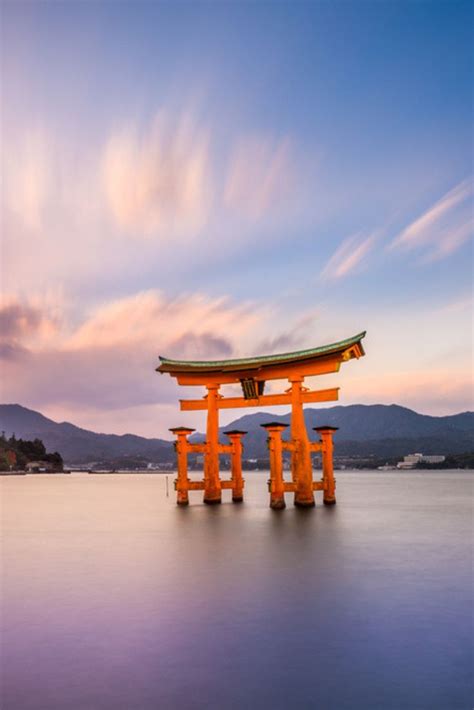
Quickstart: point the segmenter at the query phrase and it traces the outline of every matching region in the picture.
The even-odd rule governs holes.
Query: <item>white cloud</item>
[[[471,179],[462,182],[447,193],[419,217],[405,228],[390,244],[390,248],[402,248],[406,250],[425,248],[425,252],[422,259],[423,263],[435,261],[446,257],[453,253],[463,245],[472,233],[472,202],[473,184]]]
[[[344,277],[356,270],[361,268],[364,259],[372,249],[376,240],[376,234],[370,234],[368,237],[360,233],[345,239],[330,259],[321,273],[322,279],[336,279]]]

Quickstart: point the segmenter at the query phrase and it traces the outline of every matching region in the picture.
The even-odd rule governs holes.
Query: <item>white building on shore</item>
[[[403,461],[397,462],[397,469],[412,469],[416,467],[418,463],[423,463],[432,464],[441,463],[445,460],[445,456],[441,455],[424,455],[421,453],[413,453],[415,454],[410,454],[404,457]]]

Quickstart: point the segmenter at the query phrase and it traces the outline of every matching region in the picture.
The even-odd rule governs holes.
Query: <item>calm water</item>
[[[318,709],[471,710],[472,516],[472,476],[467,472],[371,473],[338,472],[338,505],[334,508],[269,510],[264,474],[247,474],[246,504],[207,508],[200,503],[200,493],[192,494],[193,505],[183,510],[175,507],[173,491],[165,497],[165,476],[149,475],[4,477],[0,481],[3,495],[2,600],[3,644],[2,710],[149,710]]]

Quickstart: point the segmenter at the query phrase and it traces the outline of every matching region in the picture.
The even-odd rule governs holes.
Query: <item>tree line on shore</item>
[[[55,471],[61,471],[63,468],[63,460],[59,452],[48,453],[42,440],[38,438],[30,440],[17,439],[14,434],[8,439],[3,431],[0,436],[0,471],[19,470],[24,470],[28,463],[39,462],[47,464]]]

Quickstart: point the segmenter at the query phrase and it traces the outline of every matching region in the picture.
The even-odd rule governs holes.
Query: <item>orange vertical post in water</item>
[[[283,471],[282,450],[283,452],[281,435],[288,425],[275,422],[260,425],[267,430],[268,436],[268,444],[270,459],[270,479],[269,483],[270,495],[270,507],[273,509],[281,509],[285,508]]]
[[[336,504],[335,490],[336,486],[333,467],[333,434],[339,428],[328,426],[322,426],[313,428],[321,435],[322,447],[322,462],[323,472],[324,494],[323,501],[325,505],[332,505]]]
[[[176,435],[177,439],[175,446],[177,454],[177,478],[175,484],[177,492],[177,504],[181,506],[185,506],[189,504],[188,489],[187,461],[188,449],[188,444],[187,437],[196,430],[185,427],[176,427],[169,430]]]
[[[305,507],[313,507],[315,504],[312,482],[312,465],[309,439],[307,433],[304,417],[303,404],[303,384],[304,378],[301,376],[294,376],[289,378],[291,385],[291,404],[292,408],[291,421],[291,435],[294,448],[292,456],[292,476],[293,480],[296,485],[294,503],[296,506]]]
[[[235,503],[243,501],[243,491],[244,483],[242,475],[242,452],[243,448],[242,441],[242,437],[248,432],[237,430],[224,431],[225,435],[229,438],[232,447],[231,456],[232,499]]]
[[[204,479],[205,483],[204,494],[204,503],[209,504],[217,504],[221,503],[221,486],[219,474],[219,446],[218,437],[219,433],[218,412],[219,385],[213,384],[207,384],[207,402],[208,408],[206,438],[206,449],[204,463]]]

